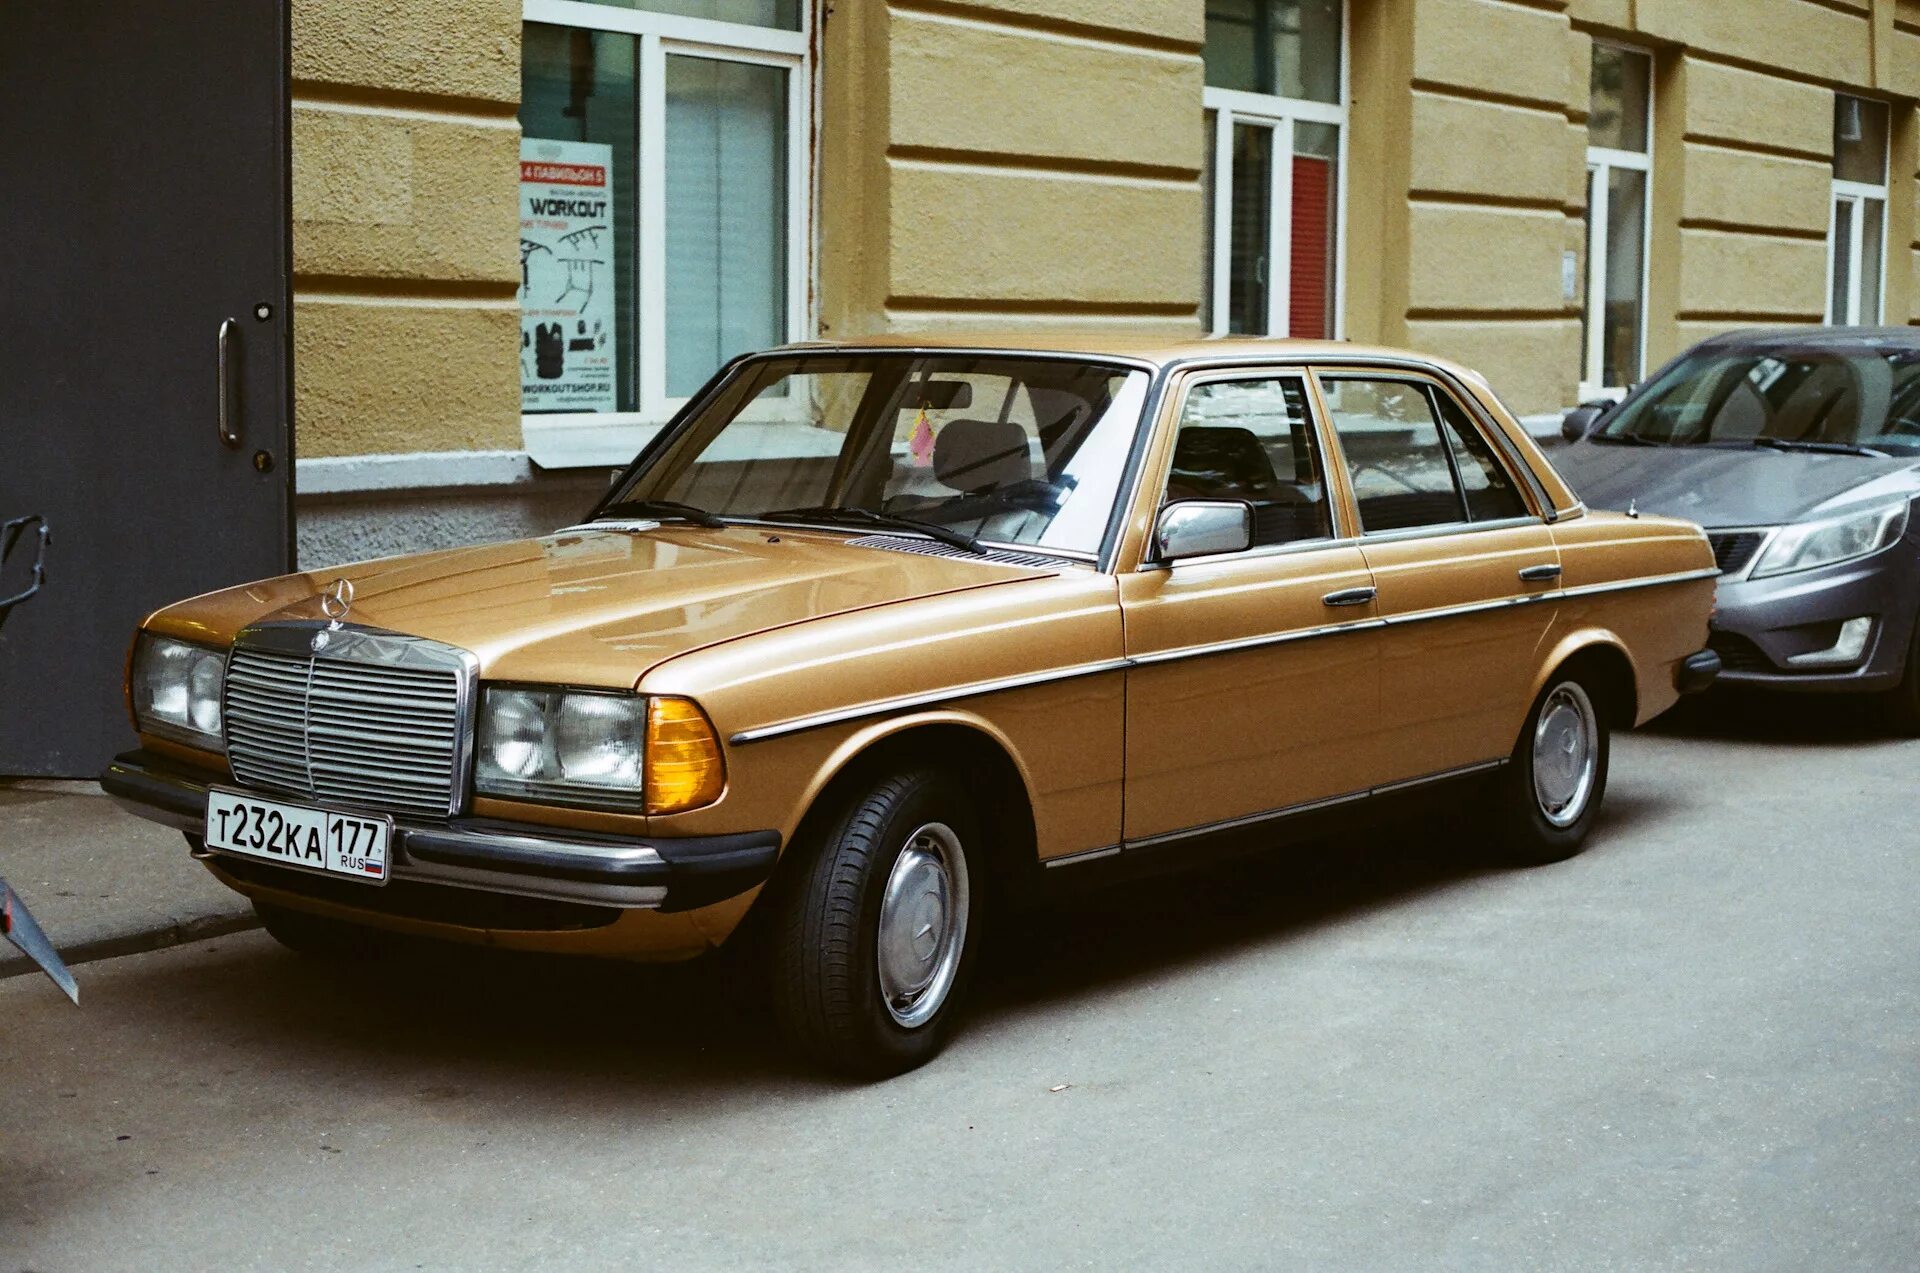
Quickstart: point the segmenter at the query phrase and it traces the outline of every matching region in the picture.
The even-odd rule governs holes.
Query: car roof
[[[1411,360],[1446,369],[1484,383],[1484,378],[1469,369],[1432,356],[1394,348],[1360,345],[1344,341],[1322,341],[1236,336],[1192,336],[1150,331],[1025,331],[952,329],[936,332],[899,332],[854,339],[796,342],[783,349],[815,351],[839,349],[925,349],[1037,353],[1128,358],[1162,366],[1190,360],[1243,359],[1254,361],[1283,359],[1303,361]]]
[[[1903,349],[1920,350],[1920,328],[1904,327],[1826,327],[1804,326],[1744,329],[1725,333],[1700,342],[1696,348],[1768,350],[1786,348],[1823,349],[1828,351]]]

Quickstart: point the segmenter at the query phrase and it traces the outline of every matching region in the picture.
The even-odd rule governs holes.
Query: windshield
[[[717,517],[898,529],[937,528],[944,537],[1096,555],[1104,536],[1145,400],[1148,377],[1143,371],[1070,359],[1008,356],[823,353],[773,357],[747,363],[703,412],[615,494],[605,509],[667,502]]]
[[[1895,454],[1920,454],[1920,350],[1859,348],[1849,351],[1822,348],[1706,351],[1687,356],[1611,415],[1594,435],[1598,440],[1680,445],[1863,447]]]

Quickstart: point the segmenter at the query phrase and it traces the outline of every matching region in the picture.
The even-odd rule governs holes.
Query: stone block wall
[[[292,0],[294,353],[296,451],[301,457],[519,448],[517,202],[520,5],[517,0]]]

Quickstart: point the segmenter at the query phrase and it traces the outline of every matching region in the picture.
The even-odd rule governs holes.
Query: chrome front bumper
[[[633,840],[471,818],[428,823],[395,818],[389,878],[408,882],[616,909],[687,910],[724,900],[764,882],[771,875],[781,843],[774,830],[708,837]],[[136,751],[120,755],[100,777],[103,789],[130,812],[204,840],[204,814],[210,781],[181,771],[148,752]],[[266,868],[295,888],[305,879],[342,879],[201,848],[195,854]],[[373,885],[348,884],[353,889],[375,890]]]

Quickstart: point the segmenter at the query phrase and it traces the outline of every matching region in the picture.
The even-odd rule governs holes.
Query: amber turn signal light
[[[649,699],[645,745],[645,802],[648,815],[664,815],[698,808],[717,802],[725,787],[725,769],[719,740],[706,716],[692,700],[673,697],[656,697]]]

